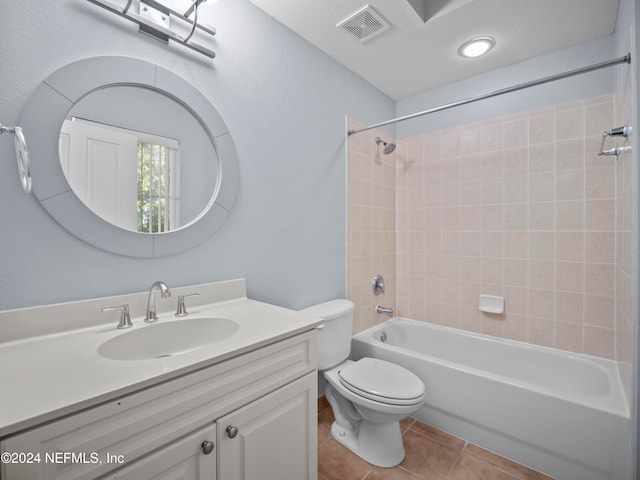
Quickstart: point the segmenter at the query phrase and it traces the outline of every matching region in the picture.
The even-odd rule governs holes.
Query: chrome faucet
[[[160,281],[155,281],[152,285],[149,291],[146,313],[144,320],[144,322],[148,323],[157,321],[158,319],[156,312],[155,294],[156,290],[159,290],[162,298],[165,298],[171,296],[170,290],[164,282]]]
[[[393,315],[393,310],[394,309],[385,307],[378,305],[376,305],[375,312],[379,314],[384,314],[390,317],[394,316]]]

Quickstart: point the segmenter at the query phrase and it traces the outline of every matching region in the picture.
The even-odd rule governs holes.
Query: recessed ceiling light
[[[458,50],[458,54],[462,56],[471,58],[480,56],[486,53],[493,48],[495,44],[495,40],[493,38],[486,36],[477,37],[470,40],[461,45]]]

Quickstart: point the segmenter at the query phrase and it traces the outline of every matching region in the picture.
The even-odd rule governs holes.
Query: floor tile
[[[427,477],[423,476],[417,476],[400,467],[397,467],[390,469],[374,467],[368,474],[365,478],[365,480],[431,480]]]
[[[401,466],[410,472],[419,475],[430,475],[436,478],[440,478],[444,479],[455,463],[459,455],[459,452],[435,441],[410,429],[405,434],[403,437],[406,454]]]
[[[318,480],[554,480],[552,478],[438,429],[408,417],[400,422],[406,454],[405,458],[398,467],[390,468],[380,468],[369,464],[340,444],[331,437],[330,428],[334,418],[332,410],[325,398],[321,397],[318,402]]]
[[[488,464],[484,463],[469,455],[463,455],[462,457],[453,470],[449,479],[454,480],[514,480],[517,478]]]
[[[529,480],[554,480],[553,477],[549,476],[537,471],[531,470],[529,476]]]
[[[413,418],[409,417],[406,418],[400,421],[400,426],[402,434],[416,422]]]
[[[324,395],[320,397],[319,396],[317,405],[318,409],[318,412],[320,412],[325,409],[330,407],[330,405],[328,401]]]
[[[321,445],[318,450],[318,458],[319,474],[325,477],[329,480],[362,480],[372,467],[369,464],[333,439],[331,439]]]
[[[523,480],[528,480],[530,469],[520,464],[470,443],[467,443],[464,453],[474,457],[483,462],[493,466],[512,475],[517,478]]]
[[[437,442],[461,452],[465,445],[466,441],[436,428],[418,421],[416,421],[411,425],[410,429],[427,437]]]
[[[320,445],[331,438],[331,426],[335,419],[331,408],[326,408],[323,410],[318,412],[318,445]]]

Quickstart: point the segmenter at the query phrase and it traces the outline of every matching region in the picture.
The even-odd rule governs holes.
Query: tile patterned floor
[[[442,431],[409,418],[401,422],[406,455],[402,463],[398,466],[390,469],[374,467],[358,457],[333,439],[330,433],[330,428],[334,419],[332,410],[323,396],[318,402],[318,458],[319,480],[554,480],[549,477]]]

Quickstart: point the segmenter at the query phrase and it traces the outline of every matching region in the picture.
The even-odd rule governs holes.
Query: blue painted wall
[[[368,122],[394,116],[395,102],[245,0],[222,0],[203,9],[201,15],[218,29],[214,49],[218,56],[213,62],[176,45],[168,46],[137,33],[136,26],[88,2],[69,0],[50,2],[28,0],[21,2],[3,2],[0,23],[0,124],[17,124],[24,103],[40,81],[65,64],[83,58],[102,55],[125,55],[149,60],[182,76],[207,96],[223,116],[234,138],[240,161],[240,189],[234,209],[219,231],[199,246],[176,256],[151,260],[122,257],[101,251],[76,239],[48,216],[34,198],[21,192],[11,138],[0,138],[0,310],[147,290],[153,281],[162,279],[171,287],[245,276],[250,297],[294,308],[345,295],[345,114],[349,114]],[[30,143],[39,141],[25,132]]]

